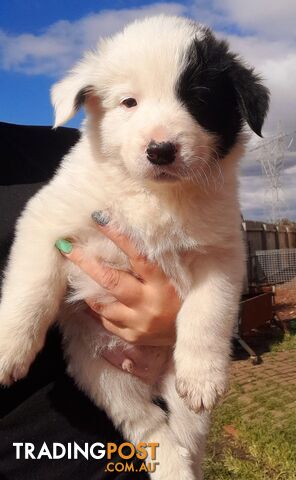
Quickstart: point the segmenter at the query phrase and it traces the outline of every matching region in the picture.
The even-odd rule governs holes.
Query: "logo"
[[[98,442],[91,444],[88,443],[80,444],[76,442],[69,442],[66,444],[55,442],[48,444],[45,441],[40,448],[36,448],[34,444],[29,442],[16,442],[12,444],[15,449],[16,460],[24,459],[37,461],[45,457],[52,461],[58,461],[65,458],[74,460],[83,457],[87,460],[91,458],[98,460],[106,459],[105,472],[140,472],[144,471],[150,473],[155,472],[158,464],[157,460],[157,449],[160,443],[152,442],[149,443],[141,442],[135,445],[129,442],[124,442],[119,445],[111,442],[105,444]],[[141,460],[137,466],[132,462],[132,459]],[[116,456],[116,461],[113,460]]]

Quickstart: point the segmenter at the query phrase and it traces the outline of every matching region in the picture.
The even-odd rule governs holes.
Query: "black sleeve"
[[[0,276],[3,270],[12,241],[15,222],[28,199],[32,196],[52,177],[62,158],[78,140],[80,135],[78,129],[60,128],[54,130],[50,127],[26,126],[14,125],[0,122],[1,165],[0,170]],[[9,389],[0,388],[0,417],[8,413],[36,390],[53,379],[56,373],[63,368],[62,356],[59,344],[60,338],[57,330],[53,329],[49,334],[45,348],[34,363],[27,378]]]
[[[78,129],[60,127],[55,129],[45,126],[25,126],[9,124],[0,122],[1,165],[0,185],[33,184],[48,181],[54,173],[62,158],[79,139],[80,135]]]

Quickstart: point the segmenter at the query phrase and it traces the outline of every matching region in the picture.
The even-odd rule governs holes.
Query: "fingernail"
[[[102,226],[104,226],[108,224],[110,220],[110,217],[106,212],[102,211],[96,211],[92,213],[92,219],[97,223]]]
[[[72,251],[73,247],[72,243],[68,240],[64,239],[58,239],[55,244],[56,248],[62,252],[63,253],[68,254]]]

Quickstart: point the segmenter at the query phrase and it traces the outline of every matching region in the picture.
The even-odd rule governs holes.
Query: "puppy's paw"
[[[176,389],[178,394],[184,401],[189,409],[197,413],[203,410],[211,411],[220,398],[224,395],[227,390],[228,385],[227,378],[227,366],[225,370],[217,369],[216,370],[214,365],[211,367],[195,367],[186,372],[184,369],[177,371],[176,378]]]
[[[26,376],[31,365],[37,353],[31,342],[21,338],[8,341],[9,337],[3,336],[2,338],[2,331],[0,328],[0,384],[6,386],[10,385]]]
[[[0,384],[4,386],[9,386],[26,376],[30,367],[31,362],[24,363],[10,363],[4,358],[0,356]]]

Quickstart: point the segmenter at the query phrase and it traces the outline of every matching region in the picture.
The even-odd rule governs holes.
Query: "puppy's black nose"
[[[146,152],[148,160],[152,163],[156,165],[166,165],[174,162],[176,154],[176,147],[173,143],[169,142],[160,142],[158,143],[152,140],[148,145]]]

